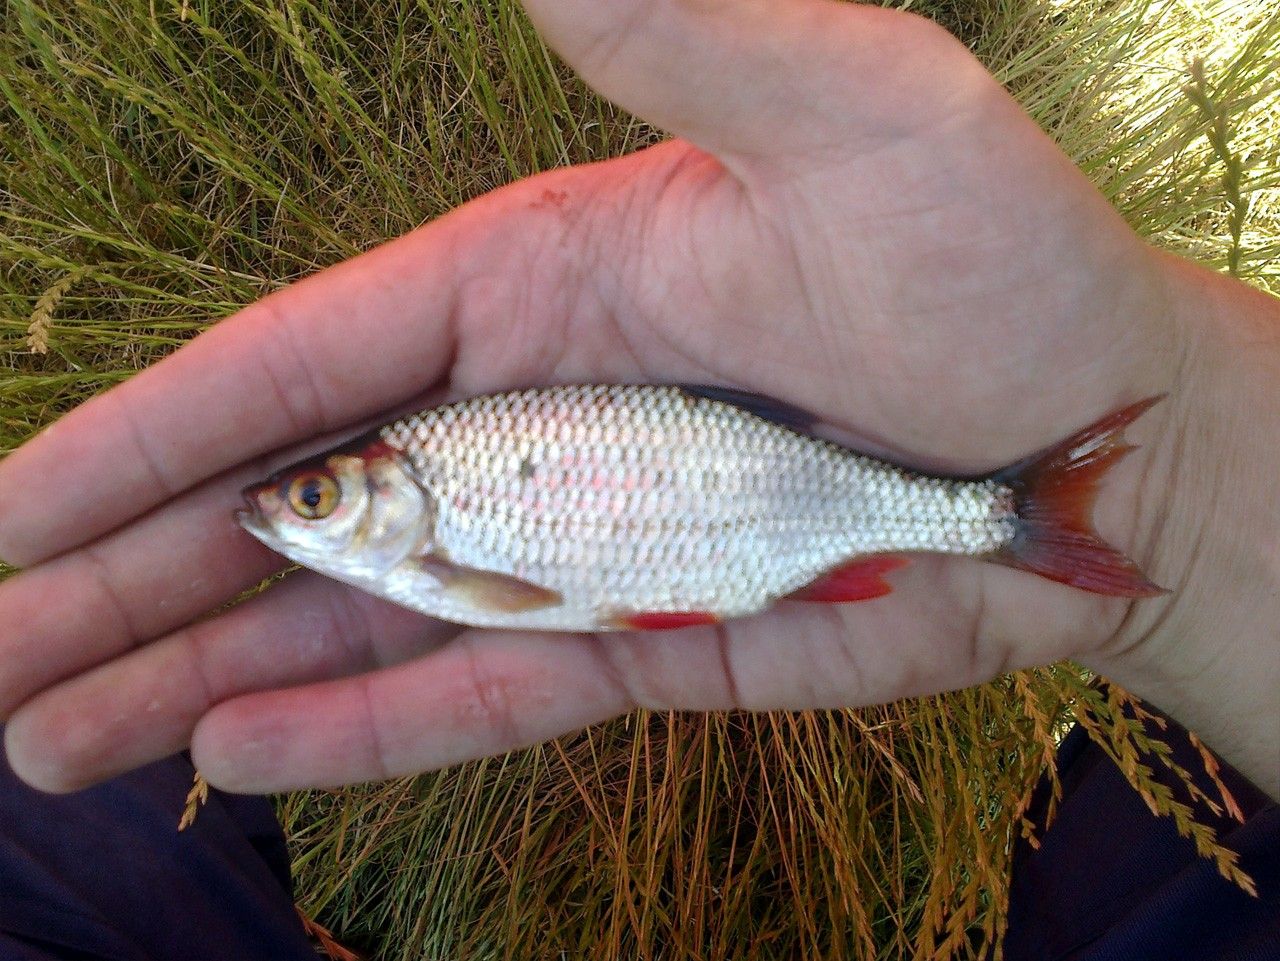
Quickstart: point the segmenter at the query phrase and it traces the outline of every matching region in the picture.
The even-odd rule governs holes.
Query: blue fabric
[[[175,828],[194,774],[189,760],[178,755],[86,791],[66,796],[49,796],[26,787],[11,772],[0,751],[0,959],[138,959],[315,961],[315,953],[294,910],[284,836],[267,799],[212,793],[192,827],[180,834]]]
[[[1058,754],[1064,800],[1038,851],[1024,844],[1015,851],[1008,932],[1003,947],[1008,961],[1280,961],[1280,808],[1234,770],[1224,767],[1220,775],[1246,815],[1245,824],[1198,809],[1198,820],[1212,822],[1222,843],[1240,853],[1240,865],[1257,883],[1259,897],[1251,897],[1219,875],[1213,863],[1198,856],[1191,841],[1179,837],[1170,818],[1155,818],[1112,761],[1078,727],[1069,734]],[[1204,772],[1203,762],[1182,729],[1171,722],[1161,736],[1173,746],[1175,760],[1191,773]],[[1040,819],[1047,797],[1047,785],[1042,785],[1031,816]],[[1206,776],[1199,784],[1211,798],[1219,793]],[[1158,779],[1171,786],[1177,782],[1156,763]],[[1185,789],[1175,789],[1175,797],[1185,800]]]

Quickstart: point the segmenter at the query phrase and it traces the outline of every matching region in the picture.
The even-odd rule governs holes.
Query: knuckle
[[[264,378],[281,412],[295,436],[310,436],[325,429],[329,422],[328,410],[325,399],[327,394],[308,353],[300,344],[293,323],[268,298],[258,304],[262,314],[262,327],[271,334],[276,349],[259,351],[257,357]]]
[[[95,548],[87,547],[80,550],[88,580],[99,597],[99,606],[117,621],[119,635],[124,643],[111,645],[112,653],[120,653],[140,647],[146,639],[146,634],[135,621],[127,601],[127,594],[116,583],[110,563]]]
[[[215,666],[216,622],[202,622],[194,625],[172,636],[168,642],[180,645],[187,652],[188,670],[194,686],[194,695],[187,705],[196,718],[228,694],[216,680],[219,673]]]
[[[378,710],[378,699],[375,693],[373,677],[366,675],[358,679],[359,690],[362,700],[367,736],[367,752],[373,766],[377,779],[385,780],[395,776],[400,767],[392,756],[390,748],[383,734],[384,726]]]
[[[185,485],[160,455],[149,439],[149,432],[144,428],[137,410],[128,402],[129,392],[116,390],[101,395],[103,399],[112,399],[118,416],[123,424],[139,461],[147,473],[154,488],[166,497],[174,497]]]
[[[517,723],[513,707],[514,693],[510,679],[506,676],[489,668],[475,650],[474,645],[468,642],[466,646],[468,657],[466,671],[467,684],[471,694],[469,709],[480,723],[506,745],[514,746],[523,743],[521,728]]]

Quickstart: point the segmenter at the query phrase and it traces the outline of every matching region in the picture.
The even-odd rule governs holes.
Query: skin
[[[1280,580],[1273,438],[1280,437],[1280,310],[1271,298],[1145,247],[1081,174],[956,40],[912,15],[812,0],[526,0],[541,33],[596,89],[680,138],[628,158],[531,177],[240,311],[159,364],[70,414],[0,464],[0,556],[30,569],[0,586],[0,710],[10,762],[24,780],[50,791],[71,791],[190,745],[197,765],[215,785],[240,792],[331,785],[430,769],[535,742],[633,708],[815,708],[865,704],[975,684],[1010,669],[1075,657],[1161,705],[1275,797],[1280,795],[1277,622]],[[788,603],[755,619],[657,634],[577,636],[468,630],[429,620],[305,572],[218,617],[203,617],[283,564],[232,521],[240,488],[300,453],[269,453],[327,432],[345,435],[385,411],[516,386],[570,381],[713,382],[769,393],[820,413],[833,437],[926,469],[983,472],[1015,460],[1140,397],[1170,394],[1128,432],[1143,447],[1109,475],[1096,514],[1097,528],[1174,594],[1137,603],[1101,598],[979,561],[921,558],[892,576],[895,593],[872,602],[837,606]]]

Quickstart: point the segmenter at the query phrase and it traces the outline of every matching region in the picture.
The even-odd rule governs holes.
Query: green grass
[[[1010,676],[971,691],[858,711],[767,715],[634,715],[533,750],[404,781],[280,798],[305,910],[378,958],[625,957],[674,959],[964,957],[1000,936],[1012,840],[1028,829],[1021,811],[1065,724],[1084,717],[1139,787],[1230,874],[1232,863],[1194,819],[1193,800],[1150,783],[1163,753],[1079,672],[1066,665]],[[117,382],[260,294],[411,228],[495,186],[540,169],[618,155],[656,141],[656,132],[589,93],[543,48],[511,0],[341,3],[323,0],[0,0],[0,450],[9,450],[77,402]],[[1145,237],[1280,294],[1280,21],[1270,0],[924,0],[904,5],[936,17],[967,41]]]

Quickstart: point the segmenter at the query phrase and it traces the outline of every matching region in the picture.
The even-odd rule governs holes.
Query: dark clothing
[[[1222,844],[1240,853],[1240,866],[1256,881],[1259,897],[1254,899],[1220,876],[1213,862],[1197,856],[1192,841],[1178,837],[1171,818],[1155,818],[1118,769],[1078,726],[1061,745],[1057,761],[1064,795],[1061,806],[1038,851],[1024,844],[1015,851],[1008,932],[1004,942],[1005,961],[1280,961],[1280,807],[1226,765],[1219,774],[1247,817],[1244,824],[1197,808],[1197,819],[1213,824]],[[1171,722],[1163,737],[1173,747],[1175,760],[1192,774],[1203,774],[1204,763],[1182,729]],[[1205,776],[1198,783],[1211,799],[1220,793]],[[1177,781],[1155,763],[1158,779],[1172,786]],[[1039,809],[1047,801],[1047,784],[1040,785]],[[1174,793],[1185,801],[1185,788]]]
[[[213,793],[191,829],[179,835],[175,825],[194,772],[186,758],[174,757],[75,796],[52,797],[24,788],[0,760],[0,961],[52,958],[315,961],[293,906],[284,837],[267,800]],[[1260,898],[1252,899],[1224,880],[1175,831],[1168,819],[1155,819],[1108,759],[1077,729],[1061,747],[1060,766],[1064,795],[1059,814],[1038,852],[1024,846],[1015,853],[1009,932],[1004,945],[1007,961],[1211,961],[1280,961],[1280,810],[1240,777],[1224,769],[1224,777],[1248,816],[1246,824],[1219,821],[1220,838],[1242,854],[1241,865],[1257,880]],[[1178,755],[1192,772],[1203,768],[1183,738]]]
[[[17,780],[0,754],[0,961],[23,959],[156,959],[160,961],[248,961],[252,959],[315,961],[316,956],[293,906],[288,857],[282,832],[267,799],[213,793],[192,826],[180,834],[175,828],[194,774],[186,757],[173,757],[80,793],[54,797],[30,789]]]

